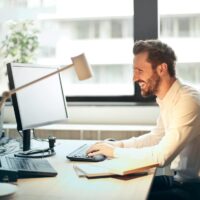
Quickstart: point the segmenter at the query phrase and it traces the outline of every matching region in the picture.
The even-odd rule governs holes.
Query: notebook
[[[139,160],[135,160],[123,158],[113,158],[115,159],[106,160],[99,163],[89,163],[91,164],[86,163],[80,164],[76,164],[73,166],[76,171],[80,171],[82,174],[81,176],[91,177],[110,176],[117,175],[122,176],[130,174],[147,174],[147,173],[150,168],[157,167],[158,165],[158,163],[148,162]]]

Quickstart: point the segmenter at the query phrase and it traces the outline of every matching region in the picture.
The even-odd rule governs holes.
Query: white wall
[[[117,124],[144,125],[142,124],[149,125],[155,125],[157,116],[158,116],[159,111],[157,106],[138,106],[134,105],[118,106],[94,106],[96,105],[90,106],[72,106],[68,105],[69,123],[72,124]],[[4,113],[5,113],[4,120],[5,123],[13,123],[15,122],[15,118],[12,106],[6,106]]]

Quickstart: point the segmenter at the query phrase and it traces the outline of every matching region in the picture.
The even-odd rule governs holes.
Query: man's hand
[[[103,142],[99,142],[95,144],[90,147],[87,152],[88,156],[93,156],[98,154],[102,154],[106,156],[107,157],[114,157],[114,147],[115,149],[114,145],[113,145],[109,143]]]

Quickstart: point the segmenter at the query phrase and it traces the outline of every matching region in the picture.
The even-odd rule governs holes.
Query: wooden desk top
[[[22,179],[18,179],[17,183],[18,189],[14,195],[3,198],[5,200],[48,200],[134,200],[132,199],[139,200],[146,199],[153,179],[155,172],[155,168],[147,175],[138,177],[130,176],[119,178],[113,178],[109,177],[103,178],[96,178],[90,179],[83,177],[78,177],[75,172],[73,168],[74,162],[68,161],[65,156],[86,141],[64,140],[58,140],[55,150],[57,154],[53,157],[48,158],[49,161],[56,170],[57,170],[58,174],[56,177],[48,178],[40,178]]]

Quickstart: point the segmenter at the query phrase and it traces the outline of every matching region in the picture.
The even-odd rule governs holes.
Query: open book
[[[76,164],[75,163],[74,168],[79,176],[94,177],[105,176],[122,175],[120,176],[131,174],[143,174],[147,172],[150,168],[157,167],[158,165],[158,163],[153,163],[147,162],[140,160],[135,160],[124,158],[113,158],[115,159],[106,160],[101,162],[95,163],[86,163]]]

